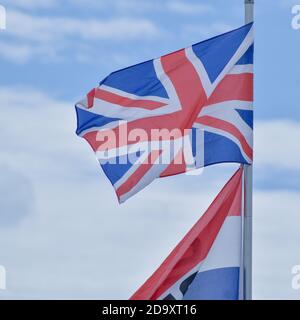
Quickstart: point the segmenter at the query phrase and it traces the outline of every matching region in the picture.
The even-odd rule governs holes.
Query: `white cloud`
[[[126,299],[142,284],[201,215],[235,169],[225,170],[225,166],[214,166],[204,169],[204,176],[190,177],[183,175],[157,181],[123,205],[118,205],[113,189],[101,171],[88,145],[75,135],[76,118],[72,102],[58,101],[46,94],[27,88],[0,88],[1,109],[0,114],[1,141],[0,158],[0,190],[5,199],[0,201],[0,213],[6,212],[1,221],[0,243],[6,243],[0,253],[0,264],[5,266],[8,274],[7,291],[0,292],[0,298],[122,298]],[[290,287],[290,268],[295,264],[300,264],[298,258],[300,197],[298,192],[282,191],[256,191],[254,209],[254,297],[259,298],[292,298],[299,294]],[[276,122],[260,123],[257,129],[256,139],[262,139],[264,147],[270,142],[263,133],[267,130],[276,130],[280,124]],[[269,156],[268,151],[257,149],[262,157]],[[288,138],[289,131],[283,131]],[[300,124],[294,123],[297,128]]]
[[[8,4],[9,6],[13,6],[21,8],[29,9],[40,8],[50,8],[55,7],[58,3],[58,1],[56,0],[9,0]]]
[[[95,19],[91,19],[85,20],[67,17],[34,16],[17,11],[8,11],[8,18],[7,33],[13,36],[40,42],[54,41],[68,37],[75,36],[84,39],[108,39],[112,41],[124,41],[141,38],[151,38],[158,35],[158,31],[155,25],[150,21],[145,19],[118,18],[105,20]]]
[[[179,24],[177,30],[167,30],[164,20],[160,21],[160,14],[167,12],[172,15],[191,15],[195,14],[202,15],[213,11],[213,7],[208,4],[177,1],[155,2],[118,0],[114,2],[96,1],[90,2],[88,7],[93,12],[92,16],[87,10],[86,2],[80,0],[68,1],[62,14],[58,15],[57,10],[61,4],[55,1],[46,1],[39,4],[34,0],[28,2],[15,0],[13,5],[7,7],[7,28],[3,34],[0,45],[0,56],[8,60],[19,63],[24,63],[34,59],[50,62],[64,59],[66,58],[81,62],[93,61],[105,47],[120,44],[127,46],[139,40],[139,46],[154,44],[154,40],[161,42],[165,38],[169,39],[168,43],[173,43],[178,36],[182,38],[182,46],[198,41],[203,38],[218,34],[229,30],[233,27],[220,21],[208,24],[199,24],[188,23],[183,25]],[[76,16],[66,13],[68,7],[72,8],[72,12],[76,12]],[[39,10],[30,10],[38,7]],[[90,47],[88,50],[82,48]],[[112,55],[117,54],[112,51]],[[161,43],[160,47],[165,46]]]
[[[33,187],[30,179],[27,178],[22,172],[15,170],[9,165],[5,165],[0,164],[1,179],[0,188],[0,195],[1,193],[0,202],[1,213],[0,216],[0,230],[4,227],[17,224],[25,218],[32,213],[33,208],[35,199],[33,195],[34,193]]]
[[[29,88],[17,87],[0,89],[1,113],[0,125],[1,129],[1,144],[7,146],[1,149],[0,164],[13,166],[13,169],[25,173],[26,176],[30,175],[31,178],[44,177],[51,179],[52,173],[48,171],[51,168],[60,173],[61,177],[70,169],[73,163],[77,163],[79,150],[75,147],[78,142],[74,134],[76,124],[73,103],[58,101],[41,92]],[[34,166],[34,171],[23,172],[27,166]],[[8,123],[14,124],[13,127],[7,126]]]
[[[300,150],[297,146],[297,140],[300,136],[300,123],[292,120],[275,120],[273,121],[257,121],[255,125],[255,161],[256,165],[260,165],[272,167],[278,167],[284,169],[291,169],[300,170]]]
[[[300,299],[300,291],[292,290],[292,277],[291,270],[293,266],[300,264],[299,250],[300,200],[300,192],[284,191],[262,191],[254,193],[254,212],[253,257],[253,270],[254,274],[253,281],[254,299]]]
[[[145,0],[114,0],[113,2],[96,0],[94,1],[89,1],[89,5],[95,9],[102,10],[110,8],[120,13],[151,13],[153,12],[158,13],[162,13],[167,10],[174,13],[178,14],[187,15],[203,14],[210,13],[214,11],[212,6],[206,3],[189,2],[185,1],[173,0],[166,1],[152,0],[151,1]],[[72,4],[79,7],[85,7],[87,3],[83,0],[72,0]]]
[[[170,1],[166,3],[167,9],[174,12],[182,14],[192,15],[196,15],[210,13],[214,11],[212,7],[210,5],[202,3],[195,3],[179,1]]]
[[[38,57],[42,58],[44,57],[56,59],[56,51],[53,47],[46,44],[35,45],[15,42],[10,42],[0,41],[0,55],[7,60],[11,61],[15,63],[24,63],[33,58]]]
[[[111,43],[118,42],[124,42],[140,40],[147,41],[159,37],[162,33],[151,20],[143,18],[122,18],[100,19],[93,18],[87,19],[74,18],[62,16],[39,16],[18,11],[8,10],[7,15],[7,28],[0,44],[0,55],[7,59],[18,62],[24,62],[30,59],[38,56],[52,58],[58,57],[68,49],[72,49],[77,53],[73,56],[85,56],[86,52],[80,52],[80,46],[93,46],[94,51],[98,49],[96,41],[101,40],[106,40]]]
[[[28,60],[33,54],[34,49],[32,46],[24,45],[18,45],[7,43],[0,41],[0,55],[4,58],[8,60],[10,60],[14,62],[24,62]]]

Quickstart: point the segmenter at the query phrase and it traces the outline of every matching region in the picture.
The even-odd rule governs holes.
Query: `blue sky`
[[[237,27],[243,24],[243,0],[174,1],[118,0],[113,1],[53,0],[1,0],[7,11],[7,29],[0,32],[0,138],[1,142],[0,157],[0,264],[7,269],[7,291],[0,291],[0,298],[127,298],[144,282],[199,217],[235,169],[235,165],[220,165],[206,168],[201,176],[179,176],[157,181],[123,205],[118,204],[112,188],[99,167],[88,145],[74,134],[76,123],[73,105],[111,71],[152,58]],[[298,244],[300,240],[300,111],[299,104],[300,68],[299,64],[300,30],[291,29],[291,8],[298,0],[257,1],[255,19],[255,127],[254,258],[254,298],[300,298],[300,292],[291,288],[291,267],[300,263]]]

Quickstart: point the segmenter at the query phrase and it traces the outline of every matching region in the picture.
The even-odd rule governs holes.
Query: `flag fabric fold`
[[[150,278],[144,283],[130,299],[137,300],[239,300],[242,296],[242,286],[240,282],[242,247],[242,176],[243,170],[241,167],[227,183],[203,215]]]
[[[216,163],[229,162],[248,164],[252,163],[252,131],[253,113],[252,109],[253,93],[253,24],[251,23],[240,28],[155,59],[144,62],[112,73],[102,81],[98,87],[91,90],[84,99],[76,103],[77,123],[77,134],[85,139],[90,144],[103,170],[115,189],[119,202],[123,202],[151,183],[156,178],[170,176]]]

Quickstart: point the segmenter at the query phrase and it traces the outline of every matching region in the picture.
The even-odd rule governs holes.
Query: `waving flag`
[[[130,298],[134,300],[181,300],[185,299],[192,300],[238,300],[242,294],[240,283],[242,232],[241,210],[242,190],[242,169],[239,169],[222,190],[206,212],[171,253],[163,263],[138,291]]]
[[[156,178],[182,173],[197,168],[221,162],[234,162],[248,164],[252,162],[252,148],[253,52],[253,24],[248,24],[238,29],[158,58],[114,72],[102,81],[99,86],[90,91],[84,99],[76,104],[77,120],[77,134],[85,139],[93,149],[102,168],[114,187],[120,203],[124,201],[142,189]]]

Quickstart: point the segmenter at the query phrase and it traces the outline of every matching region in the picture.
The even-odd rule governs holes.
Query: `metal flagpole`
[[[253,179],[252,180],[253,173],[253,169],[252,165],[244,165],[244,214],[243,251],[243,260],[244,292],[244,300],[252,300],[252,201]],[[245,24],[252,22],[254,19],[254,0],[245,0]]]

